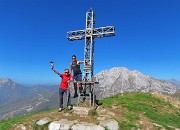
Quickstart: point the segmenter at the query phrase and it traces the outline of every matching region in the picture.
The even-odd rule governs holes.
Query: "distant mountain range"
[[[173,79],[169,80],[166,81],[170,83],[171,83],[176,86],[176,87],[180,89],[180,81]]]
[[[27,95],[28,88],[24,87],[23,86],[12,81],[11,79],[7,78],[1,78],[0,81],[0,106],[3,106],[7,104],[10,104],[17,100],[22,98],[23,97]]]
[[[59,103],[58,92],[58,85],[40,85],[29,87],[24,86],[16,83],[8,78],[0,78],[0,120],[4,119],[37,111],[45,110],[55,108],[57,108]],[[137,91],[154,93],[155,92],[167,95],[174,96],[175,98],[179,98],[179,92],[180,94],[179,85],[180,81],[174,80],[159,80],[143,74],[136,70],[135,71],[131,71],[126,68],[122,67],[114,67],[114,68],[107,70],[102,71],[95,76],[99,83],[95,88],[96,94],[98,98],[102,98],[107,97],[113,95],[117,93],[131,92],[135,92]],[[73,101],[77,99],[73,99]]]
[[[98,96],[101,98],[102,98],[119,93],[130,92],[135,92],[139,91],[144,92],[148,92],[152,93],[155,92],[167,95],[171,95],[175,93],[176,93],[178,86],[172,82],[171,82],[164,80],[159,80],[154,78],[147,75],[145,75],[136,70],[135,71],[131,71],[126,68],[122,67],[114,67],[114,68],[107,70],[103,71],[99,73],[95,76],[98,81],[99,81],[99,85],[97,85]]]
[[[15,82],[8,78],[1,78],[0,81],[0,119],[4,119],[9,118],[20,115],[37,111],[45,110],[50,109],[57,107],[58,103],[57,96],[58,98],[58,85],[52,85],[48,86],[44,85],[40,85],[29,87],[23,86],[19,84],[15,83]]]

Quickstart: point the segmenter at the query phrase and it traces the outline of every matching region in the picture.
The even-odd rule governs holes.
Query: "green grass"
[[[136,120],[139,120],[141,118],[138,116],[139,115],[133,112],[122,112],[123,116],[131,123]]]
[[[152,122],[155,122],[164,126],[164,127],[168,128],[168,125],[171,126],[178,128],[180,128],[180,109],[176,108],[170,104],[160,99],[156,98],[151,95],[146,93],[142,93],[138,92],[139,93],[126,93],[122,95],[119,94],[111,97],[109,98],[102,99],[103,105],[106,107],[111,107],[113,103],[113,105],[120,106],[129,110],[130,112],[124,114],[125,119],[126,118],[131,122],[134,120],[138,119],[137,115],[134,113],[140,114],[144,113],[145,116],[149,118]]]
[[[0,130],[7,130],[13,127],[14,124],[20,124],[24,122],[27,117],[25,116],[19,116],[21,117],[11,118],[13,119],[4,120],[0,121]]]
[[[125,130],[130,130],[135,129],[135,130],[139,128],[135,125],[135,124],[127,122],[128,121],[123,121],[119,122],[120,129]]]
[[[32,114],[28,114],[26,115],[13,118],[12,118],[5,120],[1,120],[0,123],[0,130],[8,130],[14,126],[14,124],[23,124],[23,122],[25,122],[34,115],[42,114],[48,112],[54,111],[56,109],[52,109],[52,110],[43,111],[39,112],[36,112]]]

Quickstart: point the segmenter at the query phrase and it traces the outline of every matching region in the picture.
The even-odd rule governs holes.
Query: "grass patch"
[[[138,128],[135,124],[129,123],[125,121],[120,121],[119,123],[118,121],[120,128],[120,129],[125,130],[127,130],[138,129]]]
[[[16,124],[21,124],[25,121],[26,117],[24,116],[19,116],[21,117],[11,118],[13,119],[4,120],[0,121],[0,130],[7,130],[13,127],[15,123]]]
[[[54,111],[56,109],[52,109],[52,110],[43,111],[39,112],[36,112],[32,114],[29,114],[13,118],[12,118],[5,120],[1,120],[0,123],[0,130],[8,130],[12,128],[15,124],[22,124],[27,121],[30,120],[28,119],[35,115],[41,114]]]
[[[96,110],[94,109],[92,109],[88,111],[88,116],[94,117],[98,116],[98,114]]]
[[[140,119],[140,118],[136,113],[132,112],[122,112],[123,116],[130,122],[132,123],[132,122]]]
[[[135,93],[125,93],[122,95],[118,94],[109,98],[102,99],[103,105],[106,107],[111,107],[112,105],[112,104],[116,103],[116,105],[127,109],[131,112],[125,113],[124,112],[124,116],[131,122],[137,118],[134,114],[135,113],[139,114],[144,113],[144,115],[154,122],[156,122],[166,127],[169,125],[178,128],[180,128],[180,121],[179,123],[180,117],[180,109],[176,108],[169,103],[157,98],[153,97],[151,94],[138,92],[133,92]]]

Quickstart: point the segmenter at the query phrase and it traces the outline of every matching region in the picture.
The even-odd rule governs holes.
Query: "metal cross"
[[[67,39],[71,41],[78,40],[80,40],[85,39],[84,56],[84,67],[83,76],[83,80],[88,82],[89,81],[93,81],[94,71],[94,39],[97,38],[101,38],[106,37],[115,36],[115,27],[113,26],[107,26],[103,27],[95,28],[95,16],[94,12],[91,7],[86,13],[86,28],[85,30],[81,30],[71,31],[67,32]]]

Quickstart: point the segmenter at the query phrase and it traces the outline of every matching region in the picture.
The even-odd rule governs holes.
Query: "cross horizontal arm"
[[[94,37],[92,38],[97,38],[108,37],[115,36],[115,27],[113,26],[108,26],[104,27],[96,28],[93,29],[93,33],[91,35]],[[86,30],[77,30],[75,31],[71,31],[67,32],[67,39],[71,41],[76,40],[80,40],[85,39],[85,38],[88,34]]]
[[[67,39],[71,41],[76,40],[80,40],[85,39],[85,31],[83,30],[78,30],[74,31],[71,31],[67,32]]]
[[[105,26],[107,27],[94,28],[93,32],[93,36],[96,38],[108,37],[115,36],[115,27],[113,26]]]

